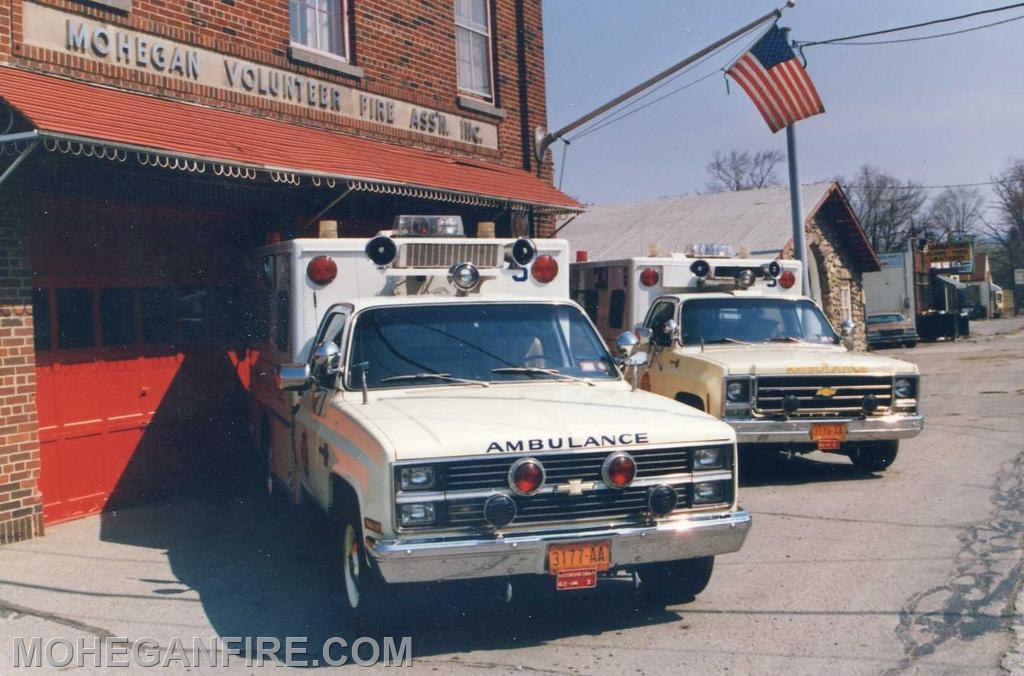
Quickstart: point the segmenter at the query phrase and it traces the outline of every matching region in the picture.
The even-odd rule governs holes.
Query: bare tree
[[[944,233],[946,240],[959,239],[977,231],[981,225],[984,201],[977,189],[962,187],[951,187],[945,189],[934,198],[929,208],[927,219],[929,227],[935,231]]]
[[[992,177],[995,200],[995,210],[999,217],[996,223],[985,222],[983,230],[1002,245],[1011,269],[1024,265],[1024,157],[1011,160],[1002,172]]]
[[[910,180],[904,182],[872,165],[864,164],[851,180],[837,179],[843,187],[873,248],[878,252],[898,251],[904,249],[909,241],[930,234],[930,229],[923,209],[927,199],[925,192],[921,184]]]
[[[783,153],[776,149],[759,151],[751,155],[749,151],[733,149],[726,153],[715,151],[711,161],[706,166],[706,171],[709,177],[706,187],[709,192],[725,192],[761,188],[779,184],[779,180],[775,173],[776,166],[785,159]]]

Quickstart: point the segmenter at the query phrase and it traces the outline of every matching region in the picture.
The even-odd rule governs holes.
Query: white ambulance
[[[394,229],[371,239],[295,239],[260,249],[268,328],[252,384],[255,432],[269,481],[284,486],[294,500],[309,499],[335,520],[338,576],[349,611],[357,618],[386,608],[382,596],[396,583],[494,577],[510,595],[514,576],[551,576],[553,588],[569,590],[594,586],[601,575],[633,574],[642,593],[668,604],[690,598],[707,585],[715,555],[739,550],[750,525],[750,515],[736,505],[735,436],[731,428],[713,417],[633,387],[622,375],[647,359],[634,333],[625,333],[613,358],[580,308],[568,299],[567,243],[560,240],[465,239],[459,217],[400,217]]]
[[[899,440],[917,435],[922,429],[918,368],[913,363],[851,351],[851,323],[836,332],[815,302],[799,292],[800,261],[736,257],[730,246],[706,245],[682,254],[572,264],[571,294],[585,309],[606,339],[640,323],[651,331],[649,365],[642,379],[643,387],[724,419],[735,430],[741,450],[798,452],[817,450],[845,453],[863,471],[880,471],[889,467],[897,455]]]

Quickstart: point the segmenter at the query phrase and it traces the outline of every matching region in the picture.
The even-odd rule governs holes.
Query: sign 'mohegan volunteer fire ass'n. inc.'
[[[221,54],[210,50],[107,24],[32,3],[26,3],[24,9],[24,43],[31,45],[164,76],[328,112],[343,118],[348,118],[491,149],[497,149],[497,126],[395,99],[367,93],[352,88]]]

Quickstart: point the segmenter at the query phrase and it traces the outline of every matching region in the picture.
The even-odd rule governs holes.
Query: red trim
[[[391,182],[547,206],[581,209],[582,205],[531,173],[519,169],[366,139],[349,135],[88,84],[8,67],[0,67],[0,96],[17,109],[40,131],[68,134],[93,140],[121,143],[154,150],[202,157],[217,161],[271,167],[278,171],[309,172]]]

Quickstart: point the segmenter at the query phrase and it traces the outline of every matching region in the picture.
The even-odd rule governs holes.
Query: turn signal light
[[[321,255],[314,258],[307,264],[307,275],[312,283],[322,286],[327,285],[335,279],[338,271],[336,263],[330,257]]]
[[[554,258],[548,255],[542,255],[535,258],[531,269],[533,278],[544,284],[551,282],[557,277],[558,271],[558,263]]]
[[[541,488],[545,479],[545,471],[540,462],[532,458],[517,460],[509,470],[509,483],[513,490],[520,495],[531,495]]]
[[[613,488],[624,488],[631,484],[636,475],[636,464],[634,458],[627,453],[622,452],[615,453],[607,457],[603,464],[602,471],[603,478],[607,484]]]
[[[790,270],[785,270],[778,276],[778,284],[784,289],[788,289],[794,286],[796,279],[795,274]]]
[[[640,275],[640,282],[643,286],[648,287],[654,286],[658,283],[660,276],[658,270],[654,268],[645,268]]]

